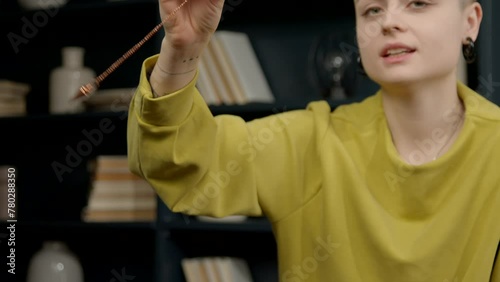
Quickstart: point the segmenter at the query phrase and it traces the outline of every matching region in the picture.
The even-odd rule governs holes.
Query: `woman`
[[[418,1],[396,0],[355,0],[357,35],[362,63],[368,76],[380,85],[380,90],[360,103],[341,106],[332,111],[325,101],[311,102],[306,109],[281,113],[246,123],[239,117],[226,115],[213,117],[195,87],[198,60],[217,26],[223,6],[223,0],[189,1],[165,25],[166,35],[159,55],[145,60],[138,90],[130,106],[128,139],[130,168],[149,181],[173,212],[220,217],[235,214],[268,217],[272,224],[278,247],[280,281],[345,281],[349,282],[384,281],[422,281],[500,282],[500,260],[495,258],[500,239],[500,174],[492,171],[500,154],[500,109],[456,79],[457,64],[463,46],[465,58],[470,59],[482,18],[481,4],[467,0],[436,0]],[[180,5],[180,1],[160,1],[162,17]]]

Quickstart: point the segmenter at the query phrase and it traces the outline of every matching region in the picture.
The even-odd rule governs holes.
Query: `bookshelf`
[[[15,53],[6,35],[12,32],[22,34],[24,19],[31,20],[44,11],[23,11],[14,0],[0,1],[0,29],[3,35],[0,71],[0,77],[30,84],[32,88],[27,101],[27,117],[0,117],[0,126],[4,133],[0,139],[0,165],[15,165],[19,171],[18,232],[18,279],[22,282],[30,258],[45,239],[63,239],[82,260],[87,281],[110,281],[113,277],[112,271],[125,268],[127,274],[135,276],[135,281],[184,281],[180,262],[182,258],[204,255],[230,255],[241,256],[247,259],[256,282],[277,282],[276,247],[270,223],[262,218],[251,218],[242,224],[230,224],[199,222],[194,218],[171,213],[162,202],[158,202],[158,219],[154,222],[106,223],[82,223],[80,213],[87,201],[89,181],[87,161],[99,155],[126,155],[126,129],[127,113],[123,111],[52,115],[48,114],[48,80],[50,71],[60,64],[60,47],[70,44],[82,45],[86,50],[85,63],[98,73],[106,68],[145,35],[158,23],[156,0],[128,0],[116,1],[94,0],[71,0],[43,25],[37,28],[37,33],[19,47],[19,52]],[[322,36],[338,36],[352,40],[354,29],[352,0],[332,1],[316,1],[305,6],[279,4],[277,8],[272,8],[263,0],[228,0],[219,29],[243,31],[248,33],[276,99],[274,104],[251,103],[246,105],[210,106],[213,114],[234,114],[249,120],[288,110],[304,108],[309,101],[322,99],[322,93],[311,77],[311,47]],[[479,87],[478,77],[492,75],[492,81],[500,81],[500,60],[493,51],[500,48],[499,39],[489,35],[500,20],[495,15],[493,1],[481,1],[486,11],[479,43],[479,63],[469,66],[469,84],[474,88]],[[105,81],[101,88],[136,87],[143,59],[157,52],[161,35],[159,33]],[[86,140],[82,130],[99,129],[103,120],[109,121],[114,128],[103,135],[102,141],[95,145],[63,175],[60,182],[53,168],[53,162],[65,163],[70,149],[75,149]],[[354,94],[342,101],[330,101],[332,106],[358,101],[371,94],[376,88],[367,78],[357,75],[350,85]],[[13,281],[8,277],[3,271],[0,275],[0,281]],[[492,100],[499,103],[500,95],[492,92]],[[7,222],[0,222],[0,233],[4,232]],[[0,252],[5,253],[5,245],[0,242]],[[5,256],[1,256],[0,263],[4,265]]]

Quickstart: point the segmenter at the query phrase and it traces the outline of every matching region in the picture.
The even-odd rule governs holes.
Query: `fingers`
[[[215,30],[220,20],[224,4],[224,0],[160,0],[160,11],[162,20],[169,42],[178,46],[186,46],[194,42],[201,42],[206,40]]]
[[[183,1],[176,0],[174,1],[170,0],[160,0],[159,3],[160,13],[162,17],[167,16],[167,17],[177,13],[182,7],[188,3],[188,1],[194,1],[192,0],[181,0]]]

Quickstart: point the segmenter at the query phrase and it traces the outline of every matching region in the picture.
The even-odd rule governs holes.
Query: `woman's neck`
[[[445,153],[451,146],[458,135],[461,127],[464,108],[458,96],[456,79],[454,77],[449,79],[423,83],[418,85],[392,86],[382,86],[382,102],[394,144],[400,155],[406,162],[415,165],[426,163]]]

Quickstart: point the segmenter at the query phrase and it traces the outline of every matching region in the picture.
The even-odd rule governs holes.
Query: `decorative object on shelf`
[[[347,98],[347,94],[344,87],[342,86],[342,82],[345,72],[345,68],[348,63],[342,53],[333,51],[327,55],[324,62],[325,64],[325,70],[329,73],[331,77],[332,83],[329,96],[334,100],[343,100]]]
[[[129,105],[134,94],[137,88],[115,88],[113,89],[103,89],[97,90],[95,94],[82,101],[85,106],[85,110],[89,112],[117,112],[128,111]]]
[[[60,281],[83,282],[84,280],[83,269],[78,259],[75,254],[71,252],[65,243],[61,241],[45,241],[39,251],[34,254],[30,261],[27,276],[27,282],[51,282]]]
[[[75,92],[77,92],[81,85],[90,81],[95,77],[95,72],[91,69],[84,66],[84,48],[76,46],[68,46],[63,48],[62,49],[62,66],[56,68],[51,72],[50,77],[49,91],[50,95],[50,113],[54,114],[67,113],[74,113],[84,111],[84,106],[81,100],[76,101],[72,99]]]
[[[327,100],[338,101],[345,100],[355,94],[354,90],[356,75],[356,65],[357,49],[346,34],[329,33],[325,35],[319,36],[313,44],[310,51],[309,62],[311,73],[310,78],[315,86],[320,91],[323,98]]]
[[[26,96],[31,89],[31,86],[27,84],[8,80],[0,80],[0,116],[21,116],[26,114]]]
[[[47,9],[51,9],[61,7],[67,4],[67,0],[18,0],[18,2],[22,8],[29,10]]]

